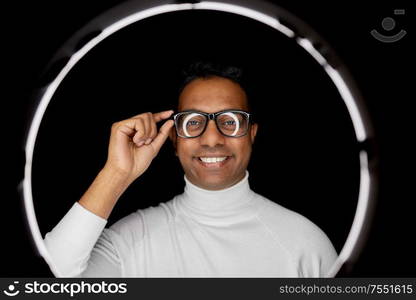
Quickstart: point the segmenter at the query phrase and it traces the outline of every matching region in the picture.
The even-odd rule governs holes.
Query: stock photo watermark
[[[392,34],[386,35],[381,33],[375,29],[374,29],[369,33],[376,39],[381,42],[386,43],[393,43],[398,41],[402,39],[407,33],[405,30],[401,29],[395,34],[390,35]],[[394,18],[390,17],[386,17],[382,20],[381,24],[383,29],[386,33],[389,33],[393,31],[396,27],[396,21]],[[403,9],[395,9],[394,11],[394,15],[399,16],[404,16],[405,14],[405,10]]]
[[[26,282],[23,284],[19,284],[19,281],[13,281],[13,283],[8,285],[7,288],[3,290],[3,294],[10,297],[25,294],[61,294],[73,297],[79,294],[127,294],[127,283],[108,283],[104,281],[91,283],[83,281],[77,282],[42,282],[35,280],[30,282]]]

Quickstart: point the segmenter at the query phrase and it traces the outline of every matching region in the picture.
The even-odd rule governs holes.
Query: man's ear
[[[172,127],[169,133],[169,138],[171,141],[175,151],[175,155],[177,156],[177,137],[175,127]]]
[[[257,133],[258,128],[258,124],[257,123],[253,123],[250,127],[250,136],[252,144],[253,144]]]

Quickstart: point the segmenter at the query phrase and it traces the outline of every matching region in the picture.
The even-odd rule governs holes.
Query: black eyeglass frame
[[[227,137],[236,138],[242,137],[246,135],[249,131],[250,127],[253,122],[252,113],[243,110],[233,109],[223,110],[218,112],[212,113],[207,113],[196,110],[187,110],[178,112],[173,115],[171,119],[173,119],[175,124],[175,129],[177,136],[184,138],[196,138],[201,136],[205,131],[207,127],[210,120],[213,120],[215,123],[218,131],[223,135]],[[247,117],[248,125],[245,133],[241,135],[235,136],[228,135],[223,133],[219,126],[217,122],[217,116],[228,112],[232,112],[241,113]],[[189,113],[197,113],[206,117],[207,121],[206,121],[203,129],[199,135],[190,137],[179,134],[178,126],[177,122],[178,116]]]

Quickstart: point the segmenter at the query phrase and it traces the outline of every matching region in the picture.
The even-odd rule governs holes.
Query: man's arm
[[[167,138],[169,130],[173,127],[173,121],[169,120],[163,124],[158,133],[156,123],[171,116],[172,111],[166,111],[157,114],[145,113],[123,121],[113,124],[111,132],[107,162],[83,196],[70,210],[53,230],[45,236],[45,244],[61,276],[79,276],[84,273],[93,276],[101,277],[103,272],[94,273],[93,265],[109,265],[106,275],[120,276],[117,264],[116,252],[108,236],[102,235],[108,217],[120,197],[130,184],[145,172]],[[92,252],[91,269],[88,263],[91,257]]]
[[[116,170],[110,168],[104,167],[100,172],[86,192],[78,202],[81,206],[98,216],[107,220],[119,198],[127,188],[130,183],[127,177]]]

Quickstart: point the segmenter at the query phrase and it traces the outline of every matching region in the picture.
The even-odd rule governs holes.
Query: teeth
[[[205,163],[214,163],[221,162],[225,160],[226,160],[227,157],[200,157],[200,160],[204,162]]]

